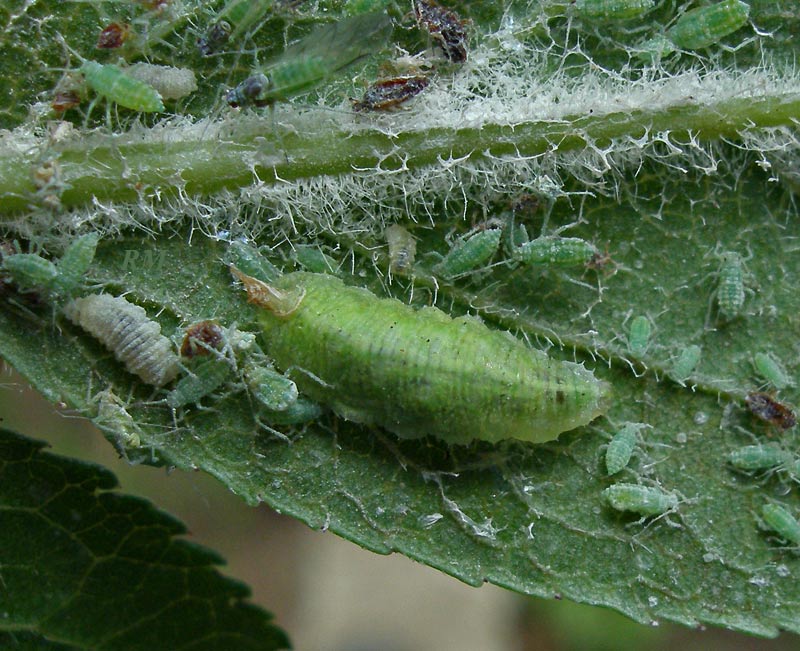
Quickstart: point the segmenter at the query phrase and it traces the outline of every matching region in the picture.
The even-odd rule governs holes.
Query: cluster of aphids
[[[345,8],[346,18],[318,27],[304,38],[291,45],[276,59],[255,71],[238,85],[223,94],[229,106],[269,106],[313,89],[340,71],[388,46],[394,22],[385,9],[395,7],[391,2],[350,0]],[[123,66],[88,59],[71,50],[61,38],[62,45],[80,59],[82,65],[75,71],[66,73],[58,83],[51,103],[53,110],[60,113],[80,105],[88,88],[108,102],[142,113],[164,112],[164,101],[184,98],[198,89],[192,69],[141,62]],[[152,58],[152,47],[193,16],[186,16],[168,0],[146,4],[148,11],[133,22],[115,21],[108,23],[99,33],[95,49],[114,52],[128,59],[144,54]],[[271,14],[287,6],[256,0],[230,0],[211,21],[196,43],[199,53],[205,56],[222,53],[229,44],[253,35]],[[453,11],[438,5],[432,0],[412,0],[413,14],[417,24],[439,47],[448,61],[459,64],[467,59],[467,24]],[[352,107],[357,111],[384,111],[398,106],[422,92],[429,85],[428,75],[418,71],[376,81]]]
[[[640,59],[649,62],[656,61],[675,52],[701,50],[719,42],[745,25],[749,17],[750,8],[748,4],[739,0],[722,0],[714,4],[693,9],[681,14],[673,24],[657,36],[631,48]],[[618,21],[631,21],[639,19],[656,7],[657,0],[569,0],[578,16],[591,24]]]
[[[497,217],[455,240],[445,255],[434,254],[440,259],[429,268],[436,278],[448,282],[488,268],[491,262],[501,250],[504,238],[507,258],[501,263],[509,266],[526,265],[553,268],[580,268],[613,273],[616,268],[610,256],[600,250],[592,243],[581,238],[556,235],[544,235],[530,240],[524,227],[514,224],[513,216],[506,214],[506,218]],[[388,246],[389,270],[393,275],[408,276],[425,273],[415,265],[416,259],[416,239],[407,229],[399,225],[393,225],[385,229],[384,233]]]
[[[275,433],[262,419],[273,425],[294,425],[309,421],[321,413],[320,406],[300,396],[294,382],[277,371],[256,342],[255,334],[241,331],[234,326],[225,328],[215,320],[203,320],[175,333],[182,339],[178,353],[172,340],[161,333],[161,325],[149,317],[145,309],[124,297],[103,293],[86,293],[84,277],[93,261],[99,238],[93,233],[78,238],[69,245],[60,259],[53,262],[36,253],[18,253],[5,246],[0,269],[0,285],[7,301],[12,300],[11,291],[27,299],[19,306],[28,310],[48,305],[101,342],[127,370],[146,384],[167,393],[155,404],[162,404],[177,412],[192,406],[199,406],[201,401],[224,387],[229,391],[247,390],[260,423]],[[98,426],[117,432],[126,445],[137,446],[141,440],[141,430],[127,412],[125,405],[109,388],[95,396]],[[248,259],[256,259],[256,254],[248,247],[232,246],[231,252],[237,262],[246,268]],[[267,269],[265,260],[258,269]]]

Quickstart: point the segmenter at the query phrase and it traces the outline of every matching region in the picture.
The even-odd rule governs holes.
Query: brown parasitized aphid
[[[752,392],[746,395],[745,401],[751,413],[760,419],[773,425],[782,430],[788,430],[796,425],[796,417],[792,409],[778,401],[767,393],[761,392]]]
[[[127,23],[122,23],[112,22],[102,29],[99,35],[95,48],[98,49],[116,49],[120,47],[127,41],[131,34],[131,26]]]
[[[439,5],[432,0],[413,0],[413,7],[416,19],[418,25],[425,28],[433,39],[438,42],[448,60],[457,63],[466,62],[467,54],[466,46],[467,36],[465,27],[466,21],[462,20],[455,12]]]
[[[192,358],[198,356],[206,356],[210,354],[212,350],[220,350],[223,346],[225,335],[221,326],[214,321],[210,320],[205,320],[192,325],[188,328],[185,333],[180,350],[180,355],[185,358]]]
[[[352,100],[354,111],[380,111],[392,109],[409,100],[423,91],[428,85],[429,81],[427,77],[422,75],[402,76],[375,82],[366,90],[361,100]]]

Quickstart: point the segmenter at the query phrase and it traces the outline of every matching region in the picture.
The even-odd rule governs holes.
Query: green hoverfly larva
[[[268,106],[312,89],[340,70],[373,53],[385,45],[392,28],[392,23],[388,15],[381,13],[367,13],[346,18],[334,23],[319,27],[306,37],[288,48],[279,59],[254,74],[226,93],[225,100],[232,106]]]
[[[334,276],[299,272],[285,275],[270,284],[258,281],[233,268],[231,273],[244,283],[249,301],[264,309],[259,313],[266,353],[303,394],[332,409],[342,417],[359,423],[379,425],[405,439],[431,435],[451,444],[467,444],[476,439],[494,442],[511,438],[537,443],[554,439],[563,432],[588,423],[607,409],[610,387],[579,364],[554,360],[472,317],[452,318],[433,306],[416,310],[394,299],[382,299],[363,288],[350,287]]]
[[[681,16],[673,27],[666,31],[666,36],[678,49],[693,50],[704,48],[716,43],[726,36],[738,30],[748,21],[750,6],[739,0],[723,0],[715,4],[690,10]]]
[[[170,340],[161,334],[160,325],[148,317],[144,309],[131,303],[127,299],[106,294],[96,294],[75,299],[66,305],[63,311],[68,319],[94,336],[132,373],[137,375],[146,383],[159,387],[171,381],[177,376],[179,368],[178,357],[173,350]]]

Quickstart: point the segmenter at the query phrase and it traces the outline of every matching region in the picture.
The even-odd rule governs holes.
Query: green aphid
[[[783,539],[795,545],[800,545],[800,524],[794,516],[786,509],[776,504],[770,503],[763,505],[761,514],[764,522],[768,527],[774,531]]]
[[[82,279],[93,262],[100,237],[96,233],[91,233],[78,238],[68,246],[57,264],[58,276],[53,283],[54,291],[61,296],[68,296],[77,292],[82,287]]]
[[[741,447],[728,453],[728,462],[737,469],[750,472],[771,470],[789,467],[793,461],[792,455],[778,445],[770,444],[760,444]]]
[[[673,380],[684,387],[686,380],[690,377],[697,367],[702,357],[702,348],[697,344],[684,347],[673,362],[671,368],[668,373]]]
[[[276,267],[264,256],[271,252],[267,246],[259,249],[240,241],[234,241],[228,248],[223,258],[224,262],[235,267],[246,274],[264,282],[270,282],[276,279],[281,275],[281,271]]]
[[[322,413],[322,409],[319,404],[301,396],[300,396],[284,410],[276,410],[262,409],[258,416],[262,417],[272,425],[296,425],[309,422],[320,417]]]
[[[446,279],[450,279],[460,275],[480,268],[487,264],[498,250],[503,229],[493,228],[480,231],[464,239],[459,240],[439,263],[435,265],[432,270],[436,275]]]
[[[263,308],[259,315],[267,353],[303,393],[347,419],[360,423],[379,425],[405,439],[431,435],[453,444],[469,444],[474,438],[493,442],[513,438],[536,443],[552,440],[563,432],[588,423],[607,409],[610,387],[580,365],[555,360],[470,317],[454,319],[433,306],[416,310],[394,299],[381,299],[364,289],[346,286],[340,279],[326,274],[288,273],[269,286],[232,269],[248,291],[248,300]]]
[[[323,273],[336,274],[338,269],[338,262],[323,252],[319,247],[301,245],[296,247],[294,253],[296,262],[310,272],[315,273]]]
[[[58,274],[58,268],[50,261],[37,254],[25,253],[18,253],[4,256],[3,261],[3,268],[20,288],[24,290],[45,290],[49,291],[54,287]]]
[[[745,300],[744,277],[744,265],[741,255],[735,252],[728,251],[721,254],[721,263],[718,273],[719,283],[716,292],[716,297],[720,314],[727,319],[731,319],[739,315]]]
[[[252,360],[248,360],[245,364],[243,370],[245,381],[253,398],[268,410],[279,412],[288,410],[298,400],[298,390],[296,385],[291,379],[271,368]]]
[[[652,330],[652,324],[647,316],[639,315],[631,321],[628,337],[628,349],[631,355],[637,359],[643,357],[649,347]]]
[[[141,430],[125,407],[125,405],[109,388],[97,394],[94,399],[97,403],[97,414],[93,420],[97,427],[114,435],[119,448],[123,449],[127,447],[139,447],[141,443]]]
[[[589,264],[599,252],[593,244],[579,238],[567,238],[556,236],[544,236],[525,242],[512,250],[512,259],[525,264],[543,264],[555,266],[579,266]]]
[[[230,0],[218,14],[204,36],[197,39],[198,49],[203,56],[208,56],[217,51],[229,41],[235,42],[239,38],[258,25],[272,7],[272,0]]]
[[[748,20],[750,8],[748,4],[739,0],[724,0],[715,4],[690,10],[680,17],[676,24],[666,32],[666,37],[676,46],[681,49],[692,50],[704,48],[714,44],[743,26]]]
[[[648,63],[655,63],[675,52],[675,45],[671,40],[662,34],[660,34],[641,43],[635,49],[637,58]]]
[[[619,472],[627,466],[632,456],[639,438],[641,430],[650,426],[643,423],[625,423],[612,438],[607,447],[605,458],[608,476],[613,475]]]
[[[392,22],[385,13],[368,13],[350,17],[318,28],[308,36],[286,50],[278,60],[245,80],[225,95],[225,100],[232,106],[268,106],[312,89],[340,70],[379,50],[385,45],[392,30]]]
[[[91,60],[84,60],[80,68],[81,73],[90,87],[99,95],[116,104],[135,111],[144,112],[163,112],[165,108],[160,94],[150,85],[132,77],[114,64],[101,64]]]
[[[597,21],[604,21],[627,20],[640,17],[655,6],[655,0],[576,0],[575,5],[576,11],[582,18]]]
[[[677,508],[679,500],[675,494],[663,491],[659,488],[651,487],[636,484],[618,483],[606,488],[603,492],[604,497],[611,507],[619,511],[627,511],[634,512],[646,517],[662,515]]]
[[[192,364],[188,374],[180,379],[173,390],[168,393],[166,400],[168,406],[174,409],[191,404],[199,404],[201,399],[213,393],[232,377],[233,368],[229,360],[221,355],[211,355],[197,360]]]
[[[788,373],[779,359],[769,353],[762,353],[760,352],[755,354],[753,361],[754,366],[759,375],[769,382],[773,386],[777,389],[785,389],[794,386],[794,380]]]

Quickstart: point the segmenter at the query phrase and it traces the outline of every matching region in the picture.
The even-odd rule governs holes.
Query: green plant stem
[[[93,137],[62,148],[58,157],[65,188],[60,198],[64,207],[78,207],[93,201],[135,201],[141,195],[156,194],[166,198],[181,191],[196,197],[251,185],[256,177],[264,183],[318,176],[350,173],[355,169],[420,169],[442,159],[467,157],[473,162],[500,156],[533,156],[547,152],[562,153],[579,150],[590,144],[602,148],[618,138],[642,139],[649,133],[669,132],[673,141],[712,141],[721,138],[735,138],[747,129],[792,125],[800,118],[800,94],[788,93],[780,96],[742,97],[710,105],[684,104],[660,110],[625,112],[568,118],[562,121],[536,121],[512,126],[487,125],[480,129],[434,129],[402,133],[394,137],[373,130],[346,135],[331,128],[314,134],[292,134],[270,140],[265,136],[274,130],[266,117],[256,130],[251,125],[222,139],[191,135],[171,140],[145,142],[139,137]],[[6,197],[2,210],[7,213],[25,211],[37,202],[31,174],[41,154],[0,154],[0,196]]]

